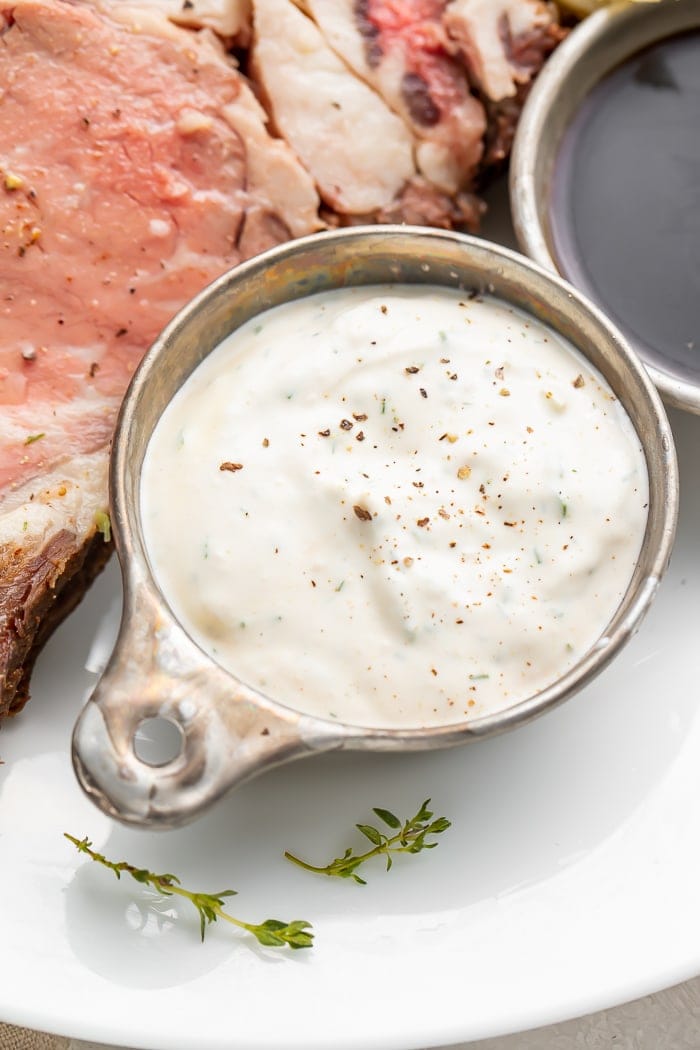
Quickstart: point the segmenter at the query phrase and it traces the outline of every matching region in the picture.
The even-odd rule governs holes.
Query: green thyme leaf
[[[28,435],[24,442],[25,445],[30,445],[40,440],[45,437],[45,432]]]
[[[376,846],[381,846],[383,839],[383,837],[377,829],[368,825],[357,824],[356,826],[358,830]]]
[[[422,804],[416,815],[402,824],[391,811],[377,807],[372,811],[396,833],[389,838],[371,825],[357,824],[356,828],[373,844],[373,848],[363,853],[356,853],[349,846],[342,855],[324,866],[316,866],[305,861],[288,851],[284,853],[285,858],[304,869],[315,873],[342,878],[349,878],[362,885],[367,883],[357,873],[357,868],[372,858],[382,855],[386,858],[386,871],[391,870],[394,856],[400,853],[416,853],[437,847],[438,842],[426,842],[426,836],[443,834],[452,824],[446,817],[439,817],[433,820],[434,813],[429,809],[430,799],[426,799]]]
[[[373,811],[381,820],[393,829],[398,829],[401,825],[399,818],[389,811],[381,808],[375,807]]]

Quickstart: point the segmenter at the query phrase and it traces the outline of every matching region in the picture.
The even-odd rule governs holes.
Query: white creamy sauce
[[[319,294],[266,312],[228,337],[198,368],[164,413],[147,450],[142,481],[145,540],[155,577],[176,615],[200,646],[239,678],[291,708],[366,727],[415,727],[460,722],[509,707],[552,683],[597,641],[626,590],[640,549],[646,523],[647,477],[641,445],[627,416],[600,375],[568,343],[538,322],[494,299],[479,300],[434,287],[374,287]]]

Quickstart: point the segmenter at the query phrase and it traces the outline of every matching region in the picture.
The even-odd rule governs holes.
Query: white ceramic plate
[[[85,1039],[158,1050],[298,1050],[414,1048],[465,1041],[555,1022],[650,992],[700,973],[700,720],[697,701],[700,678],[700,418],[673,414],[681,462],[682,514],[673,564],[643,628],[611,668],[566,706],[511,734],[451,752],[401,756],[331,755],[274,771],[243,787],[189,829],[159,834],[126,830],[101,815],[79,792],[69,761],[70,730],[95,674],[118,615],[119,577],[113,564],[47,648],[34,676],[34,697],[24,713],[0,732],[0,1019]],[[61,834],[88,835],[109,857],[176,873],[190,889],[238,889],[231,909],[256,922],[270,916],[313,920],[318,942],[311,952],[268,952],[219,923],[200,946],[195,914],[79,857]],[[378,804],[409,816],[427,796],[454,823],[436,850],[402,860],[388,875],[379,862],[367,870],[368,886],[311,876],[282,859],[285,847],[322,863],[361,839],[352,829]]]

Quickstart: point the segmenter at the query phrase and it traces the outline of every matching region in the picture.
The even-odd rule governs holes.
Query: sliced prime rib
[[[319,228],[318,199],[313,182],[286,144],[269,136],[263,110],[214,37],[177,28],[158,11],[116,3],[108,8],[56,0],[14,0],[0,4],[0,226],[0,297],[0,716],[18,710],[26,700],[33,658],[53,626],[70,609],[104,561],[109,549],[100,530],[107,502],[106,469],[114,418],[127,384],[144,350],[183,303],[225,269],[275,242]]]
[[[471,188],[482,156],[486,117],[482,104],[471,92],[464,66],[449,53],[449,43],[442,21],[445,0],[410,0],[389,4],[375,0],[307,0],[307,7],[333,47],[354,72],[375,89],[391,108],[402,117],[414,137],[417,168],[421,175],[443,192],[450,194]]]
[[[412,137],[402,121],[363,81],[357,78],[331,48],[315,23],[289,0],[253,0],[254,30],[251,73],[260,85],[278,128],[312,174],[326,205],[343,215],[365,215],[389,205],[415,173]]]
[[[500,167],[509,156],[519,116],[532,83],[547,57],[565,35],[554,5],[537,0],[451,0],[446,4],[443,20],[453,52],[465,62],[470,80],[484,102],[487,116],[487,127],[484,143],[483,166],[485,170]]]
[[[467,64],[473,83],[493,102],[516,95],[518,86],[529,82],[541,67],[546,56],[558,40],[559,28],[552,6],[538,0],[451,0],[445,7],[443,20],[448,34]]]
[[[553,5],[529,0],[152,0],[0,0],[0,313],[3,336],[0,346],[0,719],[24,705],[34,658],[51,631],[75,605],[110,553],[104,532],[109,444],[117,410],[130,377],[150,342],[184,302],[225,269],[273,244],[330,225],[369,220],[476,229],[483,206],[476,194],[483,169],[505,158],[528,85],[561,34]],[[226,49],[233,45],[248,70],[244,79]]]
[[[529,84],[562,34],[554,5],[530,0],[253,0],[252,76],[260,85],[278,131],[293,145],[316,180],[324,205],[323,215],[329,225],[361,221],[413,222],[475,230],[484,207],[476,194],[487,166],[497,166],[510,148],[512,132]],[[408,176],[407,144],[411,147],[413,172]],[[405,131],[400,133],[391,115],[401,118]]]

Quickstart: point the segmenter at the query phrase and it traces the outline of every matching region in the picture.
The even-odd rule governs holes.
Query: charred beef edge
[[[38,655],[55,629],[79,603],[89,587],[108,561],[113,548],[98,531],[82,546],[78,544],[76,534],[62,529],[51,539],[40,553],[15,565],[11,556],[0,569],[0,607],[7,611],[6,621],[0,626],[0,721],[5,717],[17,714],[28,700],[31,674]]]

